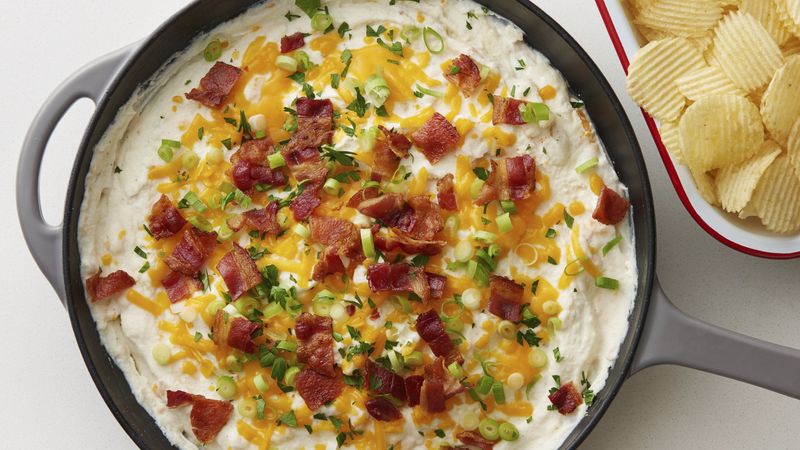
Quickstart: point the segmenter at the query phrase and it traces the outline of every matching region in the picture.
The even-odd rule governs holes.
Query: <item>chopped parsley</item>
[[[284,17],[290,22],[300,17],[299,15],[294,14],[290,11],[287,11],[287,12]]]
[[[356,113],[360,117],[364,117],[369,105],[361,93],[359,88],[357,86],[355,89],[356,94],[356,98],[347,106],[347,109]]]
[[[276,424],[283,424],[290,427],[297,427],[297,419],[294,410],[291,410],[281,415]]]
[[[342,22],[338,28],[337,31],[339,35],[339,36],[343,38],[345,34],[349,32],[351,30],[348,23],[346,22]]]
[[[382,25],[378,26],[376,30],[369,25],[367,25],[366,28],[366,36],[369,37],[378,37],[386,31],[386,28]]]

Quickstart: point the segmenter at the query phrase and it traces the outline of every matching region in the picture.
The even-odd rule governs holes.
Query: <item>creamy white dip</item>
[[[527,152],[534,157],[538,171],[547,176],[552,194],[537,207],[537,214],[544,214],[556,204],[583,203],[587,211],[574,215],[574,227],[580,228],[580,244],[603,275],[619,280],[619,290],[599,289],[589,274],[578,275],[559,295],[561,328],[542,348],[550,360],[526,396],[533,406],[532,418],[507,416],[497,411],[491,417],[513,422],[522,436],[515,442],[499,441],[497,449],[558,447],[584,415],[586,404],[567,416],[548,409],[547,391],[554,386],[553,375],[578,385],[584,372],[595,393],[602,390],[628,328],[628,319],[637,287],[633,236],[628,219],[615,226],[603,225],[590,217],[597,198],[589,187],[592,172],[616,192],[625,193],[599,141],[581,120],[582,109],[572,108],[570,90],[556,68],[541,54],[524,44],[522,31],[505,20],[484,12],[478,4],[466,0],[402,1],[391,7],[386,1],[324,1],[337,25],[346,20],[351,30],[337,49],[364,47],[365,27],[382,25],[399,29],[406,25],[431,26],[443,36],[446,49],[421,65],[426,75],[443,83],[431,88],[444,92],[449,84],[442,75],[442,65],[462,52],[500,76],[496,94],[548,104],[551,114],[550,122],[521,126],[499,125],[499,130],[515,135],[517,142],[505,149],[505,157]],[[158,196],[157,185],[164,180],[149,180],[148,169],[163,164],[156,152],[163,138],[178,140],[197,113],[210,119],[210,110],[196,102],[172,100],[195,86],[211,65],[201,54],[211,37],[229,42],[220,60],[238,66],[247,47],[259,35],[273,42],[296,31],[311,32],[309,19],[288,0],[278,0],[256,6],[198,39],[164,68],[119,111],[118,116],[95,149],[80,216],[79,241],[84,279],[102,267],[104,272],[122,269],[136,278],[135,290],[147,298],[155,298],[162,288],[153,286],[147,274],[138,272],[144,260],[132,250],[138,245],[148,252],[148,261],[154,265],[159,256],[147,247],[148,237],[141,226]],[[92,311],[106,349],[125,374],[135,396],[157,422],[171,442],[181,449],[197,448],[186,408],[168,409],[165,404],[165,389],[177,389],[219,399],[214,387],[217,374],[207,378],[199,371],[187,375],[179,362],[159,366],[151,355],[155,345],[164,343],[175,353],[181,351],[157,325],[159,320],[171,322],[187,321],[205,337],[210,327],[184,301],[171,305],[158,317],[127,300],[125,293],[114,298],[92,304]],[[424,168],[429,173],[428,192],[434,192],[437,177],[456,172],[458,154],[474,158],[494,155],[495,149],[481,133],[493,125],[479,119],[492,109],[474,100],[464,99],[453,119],[466,118],[476,122],[459,149],[436,164],[430,164],[416,148],[403,163],[415,176]],[[495,274],[512,277],[512,268],[530,278],[543,278],[556,287],[570,259],[564,252],[556,264],[540,263],[529,266],[511,252],[499,261]],[[313,448],[317,444],[336,449],[335,433],[322,431],[311,434],[301,427],[277,430],[270,441],[275,448]],[[419,436],[408,407],[402,409],[406,417],[404,433],[387,438],[407,449],[427,445],[458,444],[452,432],[443,439]],[[444,114],[452,109],[447,100],[427,95],[396,105],[393,114],[405,118],[429,107]],[[215,440],[204,447],[211,449],[255,447],[236,430],[240,414],[237,410]],[[462,332],[470,343],[484,336],[483,321],[498,320],[487,312],[474,314],[476,324]],[[254,76],[243,90],[248,100],[255,103],[262,97],[262,86],[273,74]],[[399,343],[420,341],[411,322],[394,324]],[[561,220],[554,240],[563,253],[570,244],[570,231]],[[336,148],[357,151],[357,140],[338,131],[335,138]],[[463,402],[447,411],[456,423],[476,404]],[[320,96],[332,99],[338,111],[348,106],[329,85]],[[207,137],[192,148],[201,158],[214,146]],[[574,168],[592,158],[599,158],[596,168],[579,175]],[[599,250],[618,234],[624,239],[604,256]],[[303,48],[314,62],[320,63],[324,56],[308,47],[315,33]],[[543,101],[538,90],[551,85],[556,95]],[[417,54],[427,53],[421,38],[409,44]],[[495,348],[503,338],[492,332],[487,348]],[[353,283],[365,282],[365,270],[358,268]],[[299,87],[283,100],[286,106],[301,92]],[[393,311],[388,302],[380,308],[384,318]],[[460,229],[460,236],[466,240],[475,230]],[[290,273],[281,272],[281,281],[290,286]],[[513,400],[518,393],[506,386],[506,396]],[[552,351],[557,348],[563,359],[556,363]],[[443,260],[451,260],[453,249],[447,248]],[[287,10],[301,17],[287,21]],[[349,413],[353,421],[367,412]],[[323,413],[336,414],[332,407],[322,407]],[[304,405],[298,396],[292,406]]]

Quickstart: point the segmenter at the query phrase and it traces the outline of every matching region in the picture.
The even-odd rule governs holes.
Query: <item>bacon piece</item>
[[[310,149],[317,150],[321,145],[332,143],[333,131],[333,105],[329,99],[310,99],[303,97],[297,99],[296,105],[297,119],[297,130],[282,152],[287,161],[288,166],[297,161],[296,153],[301,152],[306,152]]]
[[[169,237],[177,233],[187,222],[166,195],[162,194],[158,201],[152,206],[151,213],[149,217],[149,230],[153,237],[158,240]]]
[[[401,215],[409,212],[401,195],[394,193],[388,193],[372,198],[367,199],[359,203],[357,206],[358,211],[367,216],[373,218],[380,220],[390,226],[398,222]]]
[[[413,375],[405,378],[405,387],[409,406],[413,407],[420,404],[420,397],[421,389],[424,379],[424,377],[420,375]]]
[[[347,206],[352,208],[356,208],[363,202],[367,200],[375,198],[380,196],[380,190],[376,187],[370,187],[360,190],[352,195],[348,201]]]
[[[296,221],[301,221],[309,218],[313,212],[322,202],[319,196],[319,191],[323,183],[319,182],[320,183],[310,183],[306,184],[302,192],[290,203],[289,207],[292,211]]]
[[[447,363],[450,364],[454,362],[463,363],[463,359],[458,350],[453,344],[449,336],[445,330],[443,323],[434,309],[432,309],[419,315],[416,322],[415,328],[420,337],[427,342],[433,353],[438,357],[444,357]]]
[[[233,406],[230,402],[219,400],[214,400],[208,399],[200,395],[189,394],[182,391],[167,391],[167,406],[171,408],[178,407],[191,402],[192,408],[190,415],[190,422],[194,433],[197,439],[203,443],[207,443],[215,439],[218,434],[227,423],[233,411]]]
[[[597,221],[607,225],[614,225],[623,220],[630,206],[630,202],[613,190],[607,187],[603,187],[598,198],[597,204],[592,216]]]
[[[412,292],[425,301],[430,298],[430,288],[427,278],[421,268],[415,267],[405,263],[390,264],[388,263],[379,263],[368,266],[367,273],[367,278],[370,289],[374,292]]]
[[[438,357],[432,364],[425,367],[424,372],[424,380],[420,392],[420,403],[423,408],[429,412],[436,413],[444,411],[446,400],[466,390],[459,380],[453,377],[445,365],[445,357]]]
[[[278,201],[271,201],[265,208],[249,210],[242,214],[242,225],[246,226],[250,229],[269,234],[277,234],[281,232],[281,228],[277,221]]]
[[[187,276],[179,272],[171,271],[161,280],[162,285],[166,291],[171,303],[176,303],[187,298],[191,297],[193,293],[203,288],[202,284],[198,279]]]
[[[385,139],[391,151],[399,158],[407,157],[412,145],[411,141],[404,135],[398,132],[388,129],[381,125],[377,126],[382,133],[382,138]],[[380,140],[381,136],[377,139]]]
[[[419,129],[410,136],[414,144],[419,148],[429,161],[434,164],[440,160],[448,153],[456,149],[460,136],[457,130],[445,117],[438,113],[434,113],[432,117]]]
[[[305,368],[297,375],[295,385],[298,392],[303,399],[310,410],[314,411],[325,404],[333,401],[341,394],[344,387],[342,380],[341,374],[337,369],[335,377],[330,377],[322,375],[311,369]]]
[[[429,272],[425,272],[425,276],[426,276],[429,287],[430,295],[431,298],[438,299],[442,297],[446,282],[446,277],[441,275],[434,274]]]
[[[377,394],[389,394],[398,400],[405,401],[407,398],[404,379],[392,371],[376,363],[368,358],[365,367],[365,372],[364,387],[369,390]]]
[[[298,361],[309,364],[307,366],[323,375],[331,377],[335,376],[332,329],[332,322],[331,318],[318,316],[307,313],[303,313],[298,317],[295,327],[295,333],[299,341],[297,353]]]
[[[229,172],[235,186],[244,192],[251,193],[254,187],[258,184],[265,184],[273,186],[280,186],[285,185],[287,181],[285,175],[280,169],[276,170],[270,169],[266,159],[268,155],[274,151],[272,140],[268,137],[250,140],[243,143],[239,149],[231,157],[231,161],[234,165]]]
[[[171,269],[189,276],[193,276],[197,274],[204,264],[216,245],[217,232],[204,232],[194,227],[190,227],[184,231],[181,239],[170,255],[163,260]]]
[[[435,235],[443,229],[443,223],[439,206],[424,195],[410,197],[408,203],[413,211],[413,216],[399,222],[396,227],[405,232],[412,237],[419,240],[432,240]]]
[[[359,262],[363,261],[364,257],[360,241],[360,235],[359,228],[349,221],[342,219],[324,216],[312,216],[309,221],[311,236],[312,241],[317,242],[325,246],[328,250],[341,257],[345,257]]]
[[[438,204],[441,209],[454,211],[458,209],[457,206],[456,197],[454,191],[454,175],[448,173],[437,181],[437,196]]]
[[[376,247],[385,252],[390,252],[398,250],[410,255],[415,254],[436,255],[446,246],[447,242],[438,240],[423,240],[415,239],[398,230],[390,230],[388,233],[375,235],[375,243]]]
[[[582,396],[575,387],[573,382],[569,381],[547,397],[563,416],[572,413],[578,406],[582,404]]]
[[[396,406],[390,400],[379,397],[377,398],[370,398],[364,403],[369,414],[377,420],[382,421],[389,422],[401,419],[403,416]]]
[[[464,54],[461,54],[452,61],[452,66],[445,69],[445,78],[456,85],[467,97],[472,96],[480,82],[480,70],[472,58]],[[459,70],[455,73],[452,73],[452,67],[456,67]]]
[[[484,205],[494,200],[522,200],[530,196],[531,191],[535,188],[535,162],[529,154],[491,161],[492,170],[475,204]]]
[[[111,297],[131,287],[135,284],[135,280],[123,270],[118,270],[102,277],[99,272],[93,275],[86,280],[86,289],[92,302],[103,300]]]
[[[323,281],[327,275],[346,273],[346,268],[341,259],[337,254],[326,249],[323,253],[321,257],[314,266],[312,274],[312,279],[319,281]]]
[[[387,140],[380,137],[378,137],[372,150],[373,154],[372,175],[382,180],[391,180],[398,168],[401,160],[392,150]]]
[[[190,92],[185,94],[186,98],[197,101],[211,108],[218,109],[225,104],[225,100],[227,99],[241,75],[242,70],[234,66],[218,61],[213,65],[209,71],[200,81],[199,88],[193,88]]]
[[[241,317],[231,317],[225,312],[220,310],[217,313],[211,328],[213,341],[219,346],[226,345],[232,348],[238,349],[247,353],[251,353],[255,352],[256,348],[251,336],[260,326],[258,323],[253,322]]]
[[[297,32],[291,35],[281,37],[280,50],[282,54],[288,53],[297,49],[301,48],[305,45],[304,38],[304,34],[300,32]]]
[[[494,444],[499,440],[491,441],[484,438],[478,433],[474,431],[462,431],[456,435],[456,438],[466,445],[471,447],[475,447],[484,450],[493,450]]]
[[[232,250],[227,253],[219,262],[216,268],[225,282],[231,296],[234,300],[238,298],[250,289],[261,283],[262,277],[256,265],[247,250],[234,243]]]
[[[490,277],[490,297],[488,303],[488,308],[491,313],[503,319],[516,323],[521,320],[521,308],[524,292],[524,288],[508,278],[494,275]]]
[[[518,125],[523,125],[526,123],[522,117],[520,110],[520,105],[526,105],[528,102],[516,99],[497,96],[493,96],[493,112],[492,121],[493,125],[503,124]]]

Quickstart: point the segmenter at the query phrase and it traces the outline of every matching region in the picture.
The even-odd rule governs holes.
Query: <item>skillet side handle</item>
[[[767,342],[717,327],[690,317],[676,308],[666,296],[657,280],[654,285],[650,308],[641,339],[632,363],[630,375],[648,367],[663,364],[672,364],[696,369],[734,379],[765,388],[800,400],[800,350]]]
[[[45,149],[52,133],[64,114],[73,103],[82,98],[90,98],[96,105],[111,80],[133,49],[133,44],[100,58],[81,68],[56,88],[42,106],[30,125],[23,143],[17,168],[16,191],[16,200],[18,216],[25,241],[35,261],[64,304],[66,297],[63,275],[62,240],[62,232],[63,224],[53,225],[46,223],[42,215],[39,188],[40,169]]]

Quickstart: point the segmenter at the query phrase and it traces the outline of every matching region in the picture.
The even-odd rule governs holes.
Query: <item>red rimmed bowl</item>
[[[765,229],[757,218],[739,219],[737,215],[725,212],[721,208],[708,204],[699,193],[687,167],[679,164],[667,150],[662,141],[655,120],[642,110],[645,121],[677,194],[686,209],[694,219],[708,234],[729,247],[746,254],[771,259],[791,259],[800,257],[800,234],[784,235],[770,232]],[[633,26],[632,19],[621,0],[595,0],[598,8],[623,68],[627,74],[630,59],[646,42]]]

